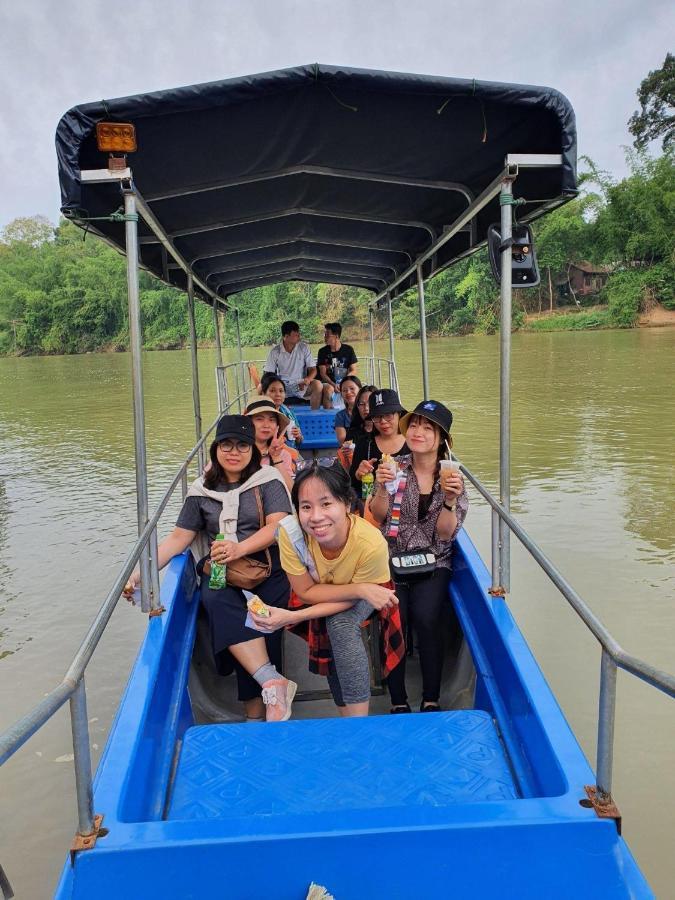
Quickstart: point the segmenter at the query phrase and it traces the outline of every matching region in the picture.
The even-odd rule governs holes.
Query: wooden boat
[[[0,739],[0,763],[15,751],[68,699],[72,707],[79,827],[57,891],[58,897],[304,897],[313,881],[337,897],[649,897],[653,895],[620,833],[620,815],[611,795],[612,736],[617,666],[675,697],[675,679],[626,654],[509,512],[509,371],[512,262],[510,248],[514,202],[524,205],[518,220],[530,221],[576,193],[576,140],[573,111],[564,97],[552,89],[315,66],[79,106],[65,115],[56,131],[64,214],[127,252],[140,534],[63,682]],[[418,287],[423,394],[429,396],[423,282],[484,244],[494,221],[500,222],[501,326],[500,498],[495,499],[465,465],[462,471],[493,509],[493,553],[489,572],[465,533],[458,538],[449,600],[461,624],[465,643],[447,689],[451,708],[433,716],[372,715],[364,719],[323,718],[320,699],[298,705],[300,719],[274,725],[239,724],[225,685],[210,673],[200,629],[197,578],[187,553],[170,562],[160,590],[155,561],[158,521],[173,491],[187,482],[188,466],[202,463],[211,428],[201,427],[193,301],[212,304],[220,354],[220,314],[237,316],[236,295],[258,285],[292,279],[352,284],[372,291],[370,376],[397,386],[390,304],[412,287]],[[147,511],[137,263],[189,294],[197,442],[154,513]],[[597,772],[592,771],[508,608],[510,533],[522,542],[597,638],[602,648]],[[83,674],[132,568],[140,558],[148,628],[92,785]],[[248,393],[247,368],[241,361],[216,370],[220,409],[237,409]],[[331,451],[324,413],[304,413],[303,425],[319,453]],[[389,316],[390,360],[375,359],[372,325],[381,309]],[[132,124],[139,147],[132,157]]]

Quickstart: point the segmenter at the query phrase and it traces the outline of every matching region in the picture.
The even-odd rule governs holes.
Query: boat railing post
[[[423,395],[425,400],[429,399],[430,394],[429,387],[428,356],[425,303],[424,284],[422,269],[422,265],[417,265],[417,280],[420,328],[420,342],[422,361]]]
[[[192,386],[196,442],[200,442],[202,435],[202,424],[199,383],[197,348],[197,339],[195,317],[194,284],[193,276],[188,273],[187,280],[188,311],[192,375]],[[205,464],[204,447],[200,446],[198,454],[199,475],[203,471]]]
[[[218,409],[222,414],[223,408],[222,373],[223,363],[220,324],[218,309],[215,301],[212,306],[214,329],[214,335],[216,354],[216,381],[218,393]]]
[[[394,390],[398,391],[398,384],[396,378],[394,346],[394,340],[393,321],[392,312],[391,295],[390,292],[387,296],[388,335],[389,339],[390,367],[390,387]]]
[[[138,275],[138,217],[135,191],[130,187],[123,190],[125,217],[125,226],[129,327],[129,338],[131,354],[135,457],[136,491],[138,535],[142,533],[148,521],[148,499],[144,404],[142,377],[142,365],[139,286]],[[147,613],[159,603],[159,597],[154,597],[153,588],[158,582],[158,574],[154,578],[152,572],[156,567],[156,557],[151,558],[151,546],[147,542],[139,558],[141,582],[141,610]]]
[[[509,245],[501,254],[500,317],[500,503],[506,512],[510,512],[510,369],[512,306],[512,255]],[[512,238],[512,178],[507,178],[502,183],[500,195],[501,225],[501,235],[502,245]],[[510,533],[506,522],[500,518],[499,534],[500,560],[500,585],[506,593],[510,590]]]
[[[369,308],[369,343],[370,349],[369,372],[369,383],[374,384],[375,382],[375,356],[374,333],[374,311],[371,305]],[[378,382],[378,388],[380,385]]]
[[[245,392],[244,364],[242,350],[239,313],[239,309],[235,307],[235,315],[237,342],[237,348],[239,368],[241,371],[241,387],[239,384],[239,376],[237,379],[237,392],[239,399],[239,412],[242,413],[244,407],[242,394]]]
[[[382,386],[382,370],[381,366],[382,360],[379,356],[377,359],[378,380],[377,384],[379,385],[377,386]]]
[[[187,465],[183,471],[181,477],[181,496],[183,502],[187,496],[188,486],[188,480]]]
[[[601,662],[597,751],[596,777],[597,781],[597,802],[602,805],[606,805],[612,802],[611,794],[612,782],[614,730],[615,721],[617,664],[603,647]]]
[[[74,760],[78,813],[78,834],[84,837],[94,833],[94,824],[92,773],[84,676],[82,676],[70,698],[71,725],[73,744]]]
[[[492,509],[491,512],[491,591],[494,593],[499,593],[500,579],[500,548],[499,541],[500,519],[496,510]]]

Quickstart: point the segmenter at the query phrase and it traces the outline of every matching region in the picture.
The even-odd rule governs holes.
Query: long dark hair
[[[349,511],[354,496],[349,476],[340,464],[327,467],[321,466],[316,463],[299,472],[294,483],[291,494],[293,505],[297,514],[299,510],[299,494],[301,486],[310,478],[315,478],[322,482],[335,499],[345,504]]]
[[[367,393],[373,393],[379,389],[373,385],[363,385],[356,396],[354,407],[349,428],[347,434],[347,439],[355,440],[360,436],[365,433],[364,424],[364,420],[360,413],[358,405],[363,394]]]
[[[226,474],[217,457],[218,441],[213,441],[210,446],[209,451],[211,466],[208,471],[204,473],[203,480],[204,486],[210,490],[214,490],[219,482],[227,481]],[[240,474],[239,482],[243,483],[261,468],[261,455],[255,443],[252,447],[252,455],[249,464],[244,468]]]

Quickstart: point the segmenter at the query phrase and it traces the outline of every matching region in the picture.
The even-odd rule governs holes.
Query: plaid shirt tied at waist
[[[388,676],[404,657],[405,647],[399,608],[397,607],[378,610],[377,616],[379,623],[379,645],[383,675]],[[318,618],[292,625],[290,629],[308,642],[309,671],[326,677],[332,660],[332,651],[325,618]],[[305,607],[292,591],[289,608],[301,608]],[[382,585],[393,590],[393,581]],[[367,626],[367,621],[362,623],[362,627]]]

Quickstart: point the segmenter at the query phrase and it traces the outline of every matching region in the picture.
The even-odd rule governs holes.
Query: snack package
[[[385,453],[381,458],[381,465],[383,464],[389,467],[393,472],[395,476],[393,480],[386,482],[385,486],[388,493],[391,494],[395,494],[397,489],[398,481],[397,475],[398,473],[398,467],[397,462],[393,456]]]
[[[270,617],[270,608],[262,601],[260,597],[246,590],[243,591],[245,597],[248,611],[245,622],[245,627],[264,633],[271,633],[271,629],[263,628],[257,625],[254,621],[251,614],[252,613],[262,617]]]
[[[220,564],[213,561],[211,563],[211,571],[209,581],[209,586],[211,590],[225,588],[227,584],[226,579],[226,568],[225,564]],[[219,541],[224,540],[224,535],[221,533],[217,533],[215,540]]]
[[[247,601],[247,607],[249,611],[263,617],[270,617],[270,608],[256,595],[252,595]]]

